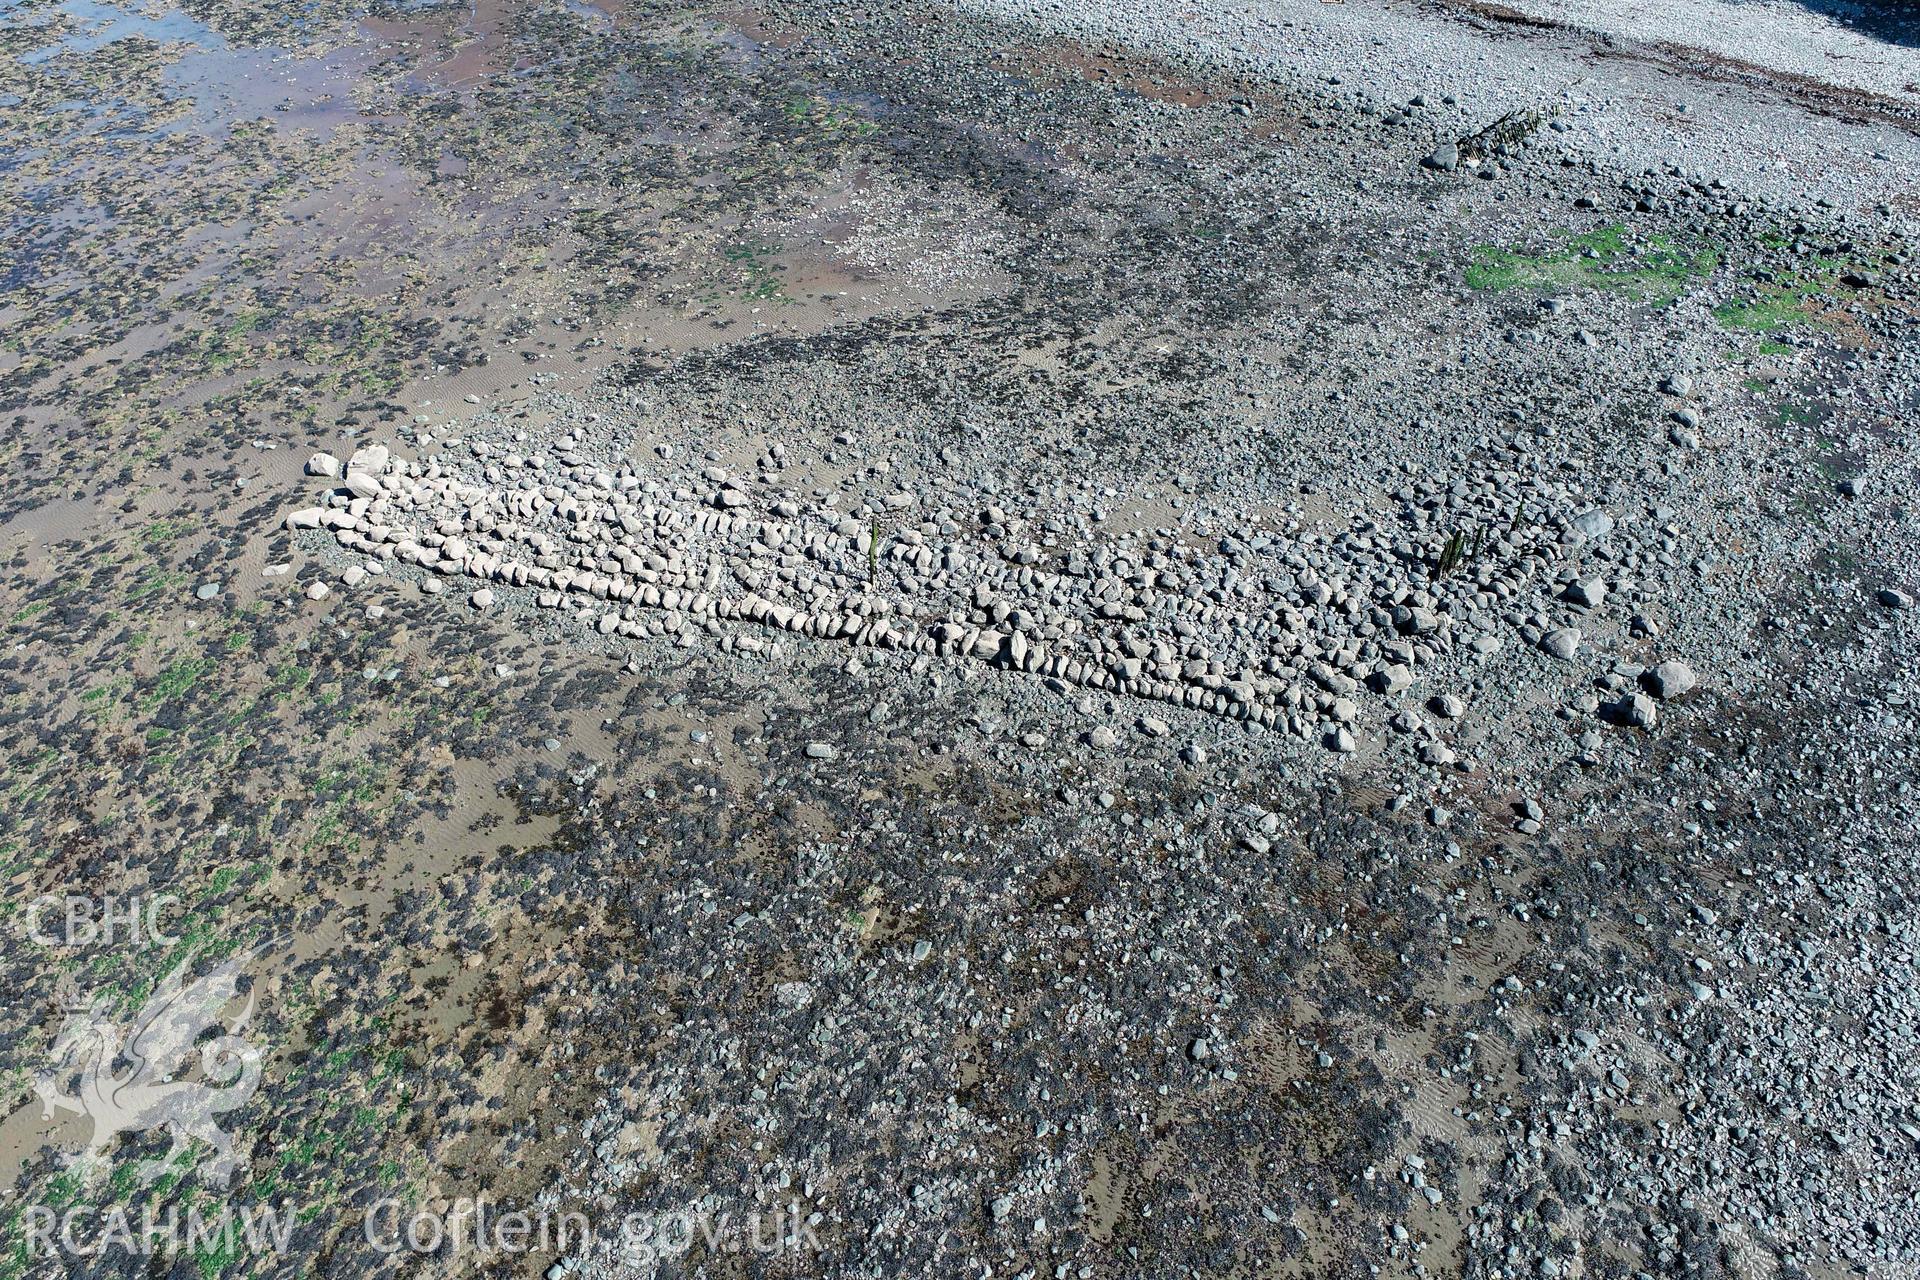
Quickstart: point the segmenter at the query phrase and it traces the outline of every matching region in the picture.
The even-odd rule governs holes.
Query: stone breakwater
[[[571,435],[545,456],[474,440],[414,462],[376,444],[340,460],[316,454],[306,470],[329,484],[321,503],[289,514],[289,528],[323,530],[363,559],[340,575],[349,587],[401,565],[423,570],[422,589],[438,594],[450,577],[478,580],[467,601],[480,610],[507,604],[494,587],[521,589],[537,608],[564,611],[600,637],[680,637],[709,629],[731,650],[762,651],[767,641],[730,624],[1029,673],[1052,684],[1140,697],[1251,723],[1350,752],[1366,689],[1389,700],[1390,727],[1418,737],[1421,759],[1440,766],[1454,760],[1437,729],[1402,698],[1428,670],[1462,673],[1491,661],[1512,635],[1561,662],[1576,658],[1585,624],[1611,600],[1647,598],[1633,572],[1671,561],[1651,524],[1616,537],[1616,520],[1568,490],[1492,460],[1456,475],[1409,481],[1382,501],[1383,515],[1355,515],[1342,527],[1239,528],[1199,544],[1171,529],[1114,534],[1009,516],[1001,510],[919,512],[915,497],[899,493],[852,510],[756,497],[751,481],[709,466],[691,487],[588,461]],[[1466,712],[1461,697],[1436,690],[1424,705],[1441,722]]]

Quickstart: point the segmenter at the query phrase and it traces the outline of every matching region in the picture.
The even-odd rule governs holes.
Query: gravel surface
[[[1100,45],[1111,41],[1231,73],[1252,75],[1386,112],[1417,95],[1435,104],[1439,119],[1407,130],[1408,145],[1419,146],[1440,129],[1469,133],[1514,110],[1553,117],[1566,150],[1622,173],[1673,168],[1734,185],[1745,195],[1810,206],[1822,200],[1856,211],[1896,201],[1909,225],[1916,213],[1902,201],[1920,179],[1913,130],[1920,117],[1920,97],[1906,88],[1920,79],[1920,49],[1859,36],[1791,5],[1714,2],[1660,7],[1658,18],[1621,6],[1515,5],[1401,5],[1378,0],[1215,0],[1177,8],[1114,2],[1031,3],[1026,0],[964,0],[971,11],[1037,26]],[[1774,71],[1810,76],[1815,84],[1733,73],[1700,52]],[[1538,16],[1572,24],[1561,29],[1479,18],[1482,13]],[[1890,103],[1820,90],[1825,85],[1892,97]]]
[[[1509,7],[1513,12],[1597,33],[1617,42],[1658,43],[1695,49],[1737,62],[1831,85],[1913,102],[1915,46],[1920,44],[1920,25],[1911,5],[1879,0],[1703,0],[1525,0]]]

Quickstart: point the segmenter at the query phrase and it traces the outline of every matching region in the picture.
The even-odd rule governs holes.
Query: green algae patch
[[[1476,246],[1463,278],[1470,288],[1487,291],[1523,289],[1548,292],[1581,289],[1607,290],[1630,293],[1662,306],[1677,300],[1693,283],[1710,275],[1719,261],[1713,249],[1690,252],[1662,234],[1630,241],[1623,226],[1610,225],[1585,234],[1563,233],[1564,243],[1548,252],[1531,255],[1491,245]]]
[[[1793,273],[1785,278],[1759,283],[1751,295],[1726,302],[1713,311],[1716,320],[1727,330],[1756,334],[1768,334],[1790,326],[1833,327],[1814,310],[1817,299],[1838,284],[1842,269],[1840,264],[1822,260],[1814,263],[1805,271]]]
[[[822,96],[798,94],[788,97],[782,112],[790,125],[829,138],[864,138],[878,131],[878,124],[864,117],[853,107],[836,103]]]

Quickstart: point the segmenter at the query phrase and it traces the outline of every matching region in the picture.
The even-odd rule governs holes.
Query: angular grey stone
[[[1540,640],[1539,646],[1543,651],[1556,658],[1564,660],[1571,659],[1582,640],[1581,632],[1574,628],[1557,628],[1547,632]]]
[[[362,472],[375,476],[384,474],[390,465],[391,457],[389,449],[383,445],[372,445],[356,451],[348,460],[347,469],[349,473]]]
[[[1604,602],[1608,588],[1604,579],[1597,577],[1589,577],[1576,580],[1568,585],[1563,594],[1565,599],[1577,605],[1590,608],[1597,607]]]
[[[1372,673],[1369,677],[1369,685],[1378,692],[1387,696],[1395,695],[1405,690],[1412,683],[1412,671],[1403,664],[1394,663],[1383,666]]]
[[[1430,634],[1439,628],[1439,616],[1430,609],[1415,607],[1399,606],[1393,612],[1393,620],[1395,627],[1401,634],[1414,635]]]
[[[1606,536],[1616,527],[1613,518],[1605,511],[1595,508],[1576,515],[1570,522],[1573,529],[1590,539],[1596,540]]]
[[[1020,631],[1013,631],[1007,639],[1006,658],[1009,665],[1016,669],[1025,670],[1027,663],[1029,650],[1027,638]]]
[[[1635,692],[1617,702],[1615,710],[1621,721],[1634,727],[1652,728],[1658,717],[1658,706],[1651,697],[1641,692]]]
[[[1644,681],[1654,696],[1664,699],[1679,697],[1689,691],[1696,683],[1695,675],[1687,664],[1677,659],[1668,659],[1647,670],[1644,674]]]

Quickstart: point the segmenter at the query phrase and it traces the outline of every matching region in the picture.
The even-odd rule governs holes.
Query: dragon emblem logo
[[[89,1146],[73,1160],[84,1169],[97,1169],[117,1135],[167,1127],[172,1144],[163,1158],[142,1161],[135,1174],[144,1185],[161,1176],[195,1140],[208,1144],[214,1156],[199,1171],[224,1186],[242,1162],[216,1118],[245,1104],[259,1088],[263,1051],[241,1035],[255,1008],[252,993],[237,1018],[228,1024],[223,1013],[238,998],[241,969],[252,952],[229,957],[205,976],[189,982],[186,963],[170,971],[124,1027],[112,1015],[110,994],[99,993],[90,1001],[81,1000],[70,979],[62,986],[66,1017],[50,1051],[51,1065],[34,1082],[46,1118],[61,1112],[81,1113],[92,1122]]]

